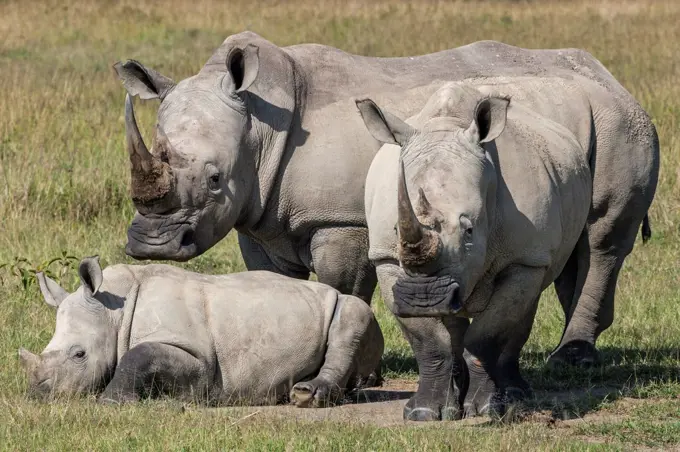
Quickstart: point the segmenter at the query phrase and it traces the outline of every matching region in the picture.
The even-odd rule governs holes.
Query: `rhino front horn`
[[[439,240],[436,233],[423,227],[415,213],[409,197],[406,180],[403,161],[400,161],[398,189],[398,226],[400,249],[400,259],[402,263],[408,266],[415,266],[422,265],[435,259],[439,250]],[[419,190],[419,195],[424,199],[424,193]],[[429,202],[425,199],[422,200],[429,208]]]
[[[33,370],[39,364],[40,358],[26,349],[22,347],[18,350],[20,361],[22,366],[25,370],[29,372]]]
[[[154,156],[148,151],[137,125],[132,100],[130,95],[126,93],[125,104],[125,117],[126,139],[127,148],[131,161],[134,170],[150,172]]]
[[[171,190],[173,178],[169,165],[149,152],[137,125],[131,96],[126,93],[125,107],[126,144],[130,159],[132,180],[131,185],[133,202],[144,204],[162,198]]]

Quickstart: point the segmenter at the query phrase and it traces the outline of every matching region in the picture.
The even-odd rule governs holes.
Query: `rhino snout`
[[[163,223],[155,226],[152,221],[147,221],[136,218],[128,229],[128,241],[126,247],[126,254],[136,259],[141,259],[186,261],[200,254],[195,239],[195,228],[193,224],[185,222],[167,225]]]
[[[393,288],[394,302],[392,310],[397,317],[438,317],[456,314],[462,310],[461,296],[462,292],[460,283],[449,275],[438,276],[416,277],[407,276],[399,278]]]

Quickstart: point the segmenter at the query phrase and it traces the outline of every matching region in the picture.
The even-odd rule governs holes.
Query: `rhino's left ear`
[[[87,295],[91,296],[96,294],[100,287],[103,281],[103,275],[99,260],[99,256],[91,256],[83,259],[80,263],[78,271],[81,283],[82,284]]]
[[[158,98],[162,101],[167,95],[176,85],[172,79],[166,77],[154,70],[146,67],[135,60],[129,60],[124,63],[119,62],[115,63],[113,67],[128,93],[132,96],[138,95],[141,99],[145,100]]]
[[[472,123],[466,132],[473,140],[482,143],[490,142],[498,137],[505,128],[507,116],[507,111],[510,101],[508,97],[490,97],[481,100],[477,105],[475,109],[474,118]]]
[[[236,93],[240,93],[246,91],[256,79],[259,71],[259,47],[249,44],[244,48],[234,47],[229,53],[226,60],[227,68],[232,80],[233,84],[230,88]]]

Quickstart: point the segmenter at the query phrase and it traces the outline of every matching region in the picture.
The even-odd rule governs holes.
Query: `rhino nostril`
[[[193,229],[187,229],[189,230],[185,231],[182,237],[181,244],[182,247],[189,246],[193,244],[194,242],[194,233]]]

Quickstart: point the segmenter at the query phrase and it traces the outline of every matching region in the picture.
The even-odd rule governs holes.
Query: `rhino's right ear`
[[[371,99],[364,99],[355,101],[366,127],[373,137],[377,140],[384,143],[395,144],[403,146],[408,140],[412,136],[416,133],[416,130],[405,122],[393,115],[387,112],[383,112]]]
[[[36,274],[41,292],[46,303],[56,309],[62,301],[70,294],[56,282],[41,272],[36,273]]]
[[[99,256],[85,257],[80,263],[78,271],[81,283],[87,296],[92,296],[96,294],[100,287],[103,281],[103,274],[99,260]]]
[[[145,100],[158,98],[162,101],[166,96],[176,85],[173,80],[151,69],[147,68],[140,63],[134,60],[129,60],[124,63],[119,62],[115,63],[113,67],[128,93],[132,96],[138,95],[141,99]]]

